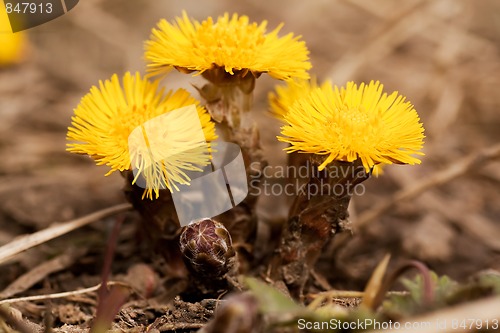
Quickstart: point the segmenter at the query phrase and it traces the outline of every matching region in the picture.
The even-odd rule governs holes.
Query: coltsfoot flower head
[[[6,66],[18,63],[22,60],[26,52],[27,44],[26,37],[24,33],[12,33],[8,16],[6,12],[2,8],[0,11],[0,67]],[[0,1],[0,9],[2,5]]]
[[[157,29],[153,29],[150,40],[146,42],[146,50],[145,57],[148,63],[148,71],[154,75],[164,74],[174,68],[187,73],[197,71],[201,74],[207,71],[219,71],[222,69],[231,76],[244,76],[250,72],[256,77],[263,73],[267,73],[274,78],[286,80],[294,77],[308,79],[307,71],[311,67],[305,43],[291,33],[281,37],[277,36],[283,24],[266,34],[266,20],[259,24],[250,22],[247,16],[230,15],[226,13],[215,21],[210,17],[201,23],[190,19],[184,11],[182,17],[177,19],[175,23],[170,23],[165,20],[159,21]]]
[[[352,162],[360,158],[367,172],[379,163],[392,164],[417,164],[421,161],[413,155],[424,155],[420,151],[423,146],[424,129],[419,117],[412,104],[396,92],[389,95],[383,92],[383,85],[373,81],[368,84],[362,83],[359,87],[351,81],[340,89],[329,84],[314,89],[306,97],[300,98],[289,105],[284,116],[285,124],[278,139],[291,145],[284,149],[290,152],[296,151],[326,156],[319,167],[320,171],[334,160],[339,160]]]
[[[134,169],[139,171],[134,180],[134,183],[141,174],[145,179],[146,185],[144,195],[152,199],[154,191],[158,199],[160,189],[167,188],[172,191],[176,184],[189,184],[190,179],[185,171],[196,171],[210,162],[207,145],[194,147],[187,146],[190,138],[195,134],[191,123],[184,121],[178,121],[167,131],[153,135],[163,134],[160,150],[176,149],[176,151],[168,154],[169,158],[157,163],[156,155],[166,156],[164,151],[152,150],[151,145],[151,137],[145,137],[143,146],[139,145],[131,149],[130,144],[131,133],[135,130],[141,132],[162,130],[150,126],[150,120],[187,106],[195,106],[204,138],[208,142],[216,139],[214,124],[205,109],[186,91],[182,89],[165,93],[163,89],[158,89],[158,81],[151,82],[142,78],[138,72],[134,76],[126,72],[121,83],[116,73],[108,80],[99,83],[99,87],[94,86],[83,98],[75,110],[72,119],[72,126],[68,128],[67,139],[73,142],[67,144],[67,150],[73,153],[86,154],[93,158],[98,165],[108,165],[111,169],[106,175],[116,171],[121,171]]]

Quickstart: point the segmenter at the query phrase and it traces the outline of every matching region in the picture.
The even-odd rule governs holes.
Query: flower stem
[[[134,176],[132,171],[125,171],[122,173],[126,180],[124,192],[127,199],[141,215],[141,231],[145,232],[148,239],[152,242],[153,248],[159,252],[165,259],[166,263],[167,276],[176,279],[188,279],[188,272],[183,261],[179,246],[180,224],[176,212],[172,196],[169,190],[160,190],[160,194],[159,198],[152,200],[142,198],[144,189],[132,183]]]
[[[200,95],[206,100],[206,106],[212,117],[218,124],[218,130],[223,140],[237,144],[241,149],[246,171],[247,179],[255,179],[261,172],[266,163],[262,156],[259,133],[256,122],[252,119],[250,111],[256,77],[250,72],[243,73],[242,71],[231,75],[221,68],[203,72],[203,77],[210,81],[203,88],[199,89]],[[249,185],[249,194],[242,202],[232,209],[214,218],[224,224],[230,233],[240,262],[240,273],[247,270],[253,258],[253,244],[255,239],[257,227],[257,218],[255,212],[255,207],[257,200],[257,193],[252,192]],[[261,169],[256,171],[255,166]]]
[[[309,181],[300,190],[291,209],[288,221],[284,226],[278,251],[272,263],[272,279],[283,281],[288,287],[292,296],[301,300],[303,296],[303,290],[310,273],[318,259],[324,246],[333,238],[336,233],[349,229],[348,220],[348,206],[354,191],[354,187],[368,178],[360,161],[348,162],[334,161],[321,172],[316,168],[319,164],[316,156],[312,156],[310,161],[312,166]]]

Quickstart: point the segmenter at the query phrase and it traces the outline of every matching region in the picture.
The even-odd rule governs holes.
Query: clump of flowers
[[[336,233],[349,229],[347,209],[353,193],[348,190],[369,178],[383,164],[418,164],[424,138],[424,128],[412,104],[397,92],[385,93],[382,84],[375,82],[357,84],[350,82],[342,89],[327,82],[320,84],[314,78],[309,80],[309,53],[301,37],[290,33],[280,37],[281,25],[267,33],[267,22],[252,23],[247,16],[227,13],[215,19],[210,17],[201,22],[191,19],[185,12],[172,23],[161,20],[144,46],[149,76],[164,75],[173,69],[202,76],[209,81],[202,87],[197,87],[208,111],[183,89],[166,92],[158,87],[160,82],[144,79],[138,74],[126,73],[121,81],[116,75],[92,88],[75,110],[68,133],[68,151],[91,156],[98,165],[108,165],[111,171],[124,171],[128,183],[127,198],[141,214],[148,231],[163,249],[169,272],[180,272],[178,277],[189,271],[205,285],[226,279],[232,284],[239,266],[241,274],[251,265],[258,218],[255,207],[258,194],[251,192],[243,201],[214,220],[209,216],[193,221],[180,232],[179,220],[175,213],[174,198],[167,193],[159,198],[160,189],[176,190],[178,184],[190,184],[189,171],[200,171],[210,164],[210,142],[216,139],[213,118],[225,140],[238,144],[241,149],[246,175],[261,174],[257,169],[266,164],[261,153],[258,126],[250,116],[251,99],[256,80],[263,73],[288,82],[270,95],[271,108],[275,116],[284,122],[278,140],[290,144],[285,150],[290,153],[301,153],[311,160],[314,171],[338,169],[340,173],[312,172],[295,197],[287,221],[283,227],[279,246],[270,264],[269,277],[286,285],[293,297],[301,298],[309,276],[324,247]],[[166,133],[162,126],[155,128],[154,137],[159,139],[159,152],[153,149],[148,137],[150,121],[158,117],[194,104],[204,136],[203,145],[188,144],[195,134],[193,122],[186,117]],[[143,143],[130,150],[130,136],[138,129],[144,133]],[[219,189],[210,185],[210,189],[228,191],[228,175],[226,173]],[[141,175],[146,181],[145,193],[137,186],[132,186]],[[168,156],[159,163],[155,155]],[[186,266],[178,259],[182,257],[189,270],[178,269]],[[238,239],[238,246],[233,247],[232,239]]]
[[[359,158],[368,172],[378,163],[390,164],[417,164],[421,161],[413,155],[424,155],[420,151],[423,145],[424,129],[419,117],[412,104],[396,92],[390,94],[384,93],[382,84],[373,81],[368,84],[361,83],[359,86],[350,81],[346,87],[339,88],[328,84],[315,88],[311,88],[311,92],[306,96],[290,102],[283,108],[288,111],[282,115],[285,124],[278,139],[291,145],[285,149],[289,152],[297,151],[325,156],[318,170],[324,169],[333,160],[352,162]],[[282,100],[283,104],[288,103],[286,99]]]
[[[277,79],[287,80],[294,77],[307,79],[309,75],[307,71],[311,68],[305,43],[291,33],[279,38],[278,34],[283,25],[279,26],[270,32],[266,33],[267,22],[258,23],[251,23],[247,16],[230,15],[226,13],[215,20],[211,17],[201,22],[191,20],[184,11],[182,17],[177,19],[175,23],[170,23],[165,20],[160,21],[157,28],[153,29],[151,37],[146,43],[146,50],[145,57],[148,63],[148,71],[154,75],[164,74],[174,68],[184,72],[192,72],[196,71],[200,73],[222,70],[229,75],[244,76],[250,72],[255,78],[264,72]]]
[[[167,168],[164,164],[155,169],[147,168],[153,163],[151,152],[138,150],[131,154],[129,148],[129,137],[133,130],[144,125],[148,121],[156,117],[185,106],[195,105],[206,140],[211,141],[216,139],[214,125],[205,109],[185,90],[181,89],[167,92],[158,88],[158,81],[151,82],[142,78],[138,72],[134,75],[127,73],[123,76],[122,85],[116,73],[108,80],[99,83],[99,87],[92,87],[89,93],[83,97],[80,103],[75,110],[72,119],[72,125],[68,130],[67,139],[71,141],[68,146],[67,150],[73,153],[86,154],[93,158],[98,165],[108,165],[111,169],[106,176],[116,171],[123,171],[138,168],[138,174],[143,174],[147,184],[145,194],[148,198],[153,198],[153,191],[157,197],[162,186],[172,191],[175,183],[188,184],[190,180],[184,171],[191,170],[198,170],[209,163],[209,155],[201,153],[175,154],[168,161],[171,165]],[[189,136],[189,126],[174,133],[176,137],[164,137],[166,150],[173,141],[181,141],[183,137]]]

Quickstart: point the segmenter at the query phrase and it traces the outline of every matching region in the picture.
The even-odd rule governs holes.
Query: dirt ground
[[[351,80],[358,82],[380,80],[389,91],[398,90],[414,104],[424,124],[426,137],[422,164],[415,166],[388,166],[383,175],[364,182],[364,193],[352,199],[350,210],[354,233],[339,235],[324,253],[316,270],[332,288],[358,291],[363,289],[374,268],[387,252],[393,254],[389,270],[408,258],[422,261],[440,275],[445,274],[458,281],[466,281],[470,276],[487,269],[500,270],[500,164],[498,149],[500,138],[500,2],[493,0],[387,0],[365,1],[361,0],[195,1],[147,1],[85,0],[63,17],[29,31],[30,48],[22,64],[0,70],[0,245],[5,245],[19,236],[44,229],[56,222],[68,221],[126,201],[122,193],[123,179],[118,173],[105,178],[106,168],[97,166],[88,158],[66,153],[65,138],[73,109],[91,86],[115,73],[138,70],[144,73],[143,42],[161,17],[171,21],[184,10],[198,20],[225,12],[246,14],[254,21],[268,20],[270,29],[284,21],[283,33],[291,32],[302,35],[311,53],[312,71],[320,80],[328,79],[341,86]],[[93,287],[100,283],[106,245],[115,218],[109,217],[37,246],[0,265],[0,299],[57,293]],[[137,235],[135,222],[139,217],[130,211],[126,217],[112,265],[111,280],[142,285],[142,294],[132,293],[116,319],[116,327],[128,332],[179,332],[195,332],[213,315],[218,300],[210,298],[197,303],[187,303],[178,298],[166,303],[169,286],[161,285],[160,262]],[[57,332],[82,332],[87,331],[95,313],[97,295],[95,291],[59,299],[16,303],[11,305],[35,326],[49,320]],[[280,124],[268,115],[267,95],[278,82],[264,75],[257,81],[253,113],[260,126],[265,157],[271,165],[283,165],[286,161],[283,145],[275,140]],[[288,210],[289,199],[270,195],[260,199],[258,208],[261,251],[268,251],[269,231],[281,223]],[[196,94],[191,84],[202,79],[173,72],[163,83],[169,88],[183,87]]]

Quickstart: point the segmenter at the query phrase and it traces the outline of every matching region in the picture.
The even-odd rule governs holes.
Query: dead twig
[[[339,298],[363,298],[364,296],[364,292],[362,291],[337,290],[336,290],[331,290],[329,291],[321,292],[314,294],[309,294],[305,297],[312,300],[316,299],[320,297]],[[408,295],[409,293],[410,292],[404,291],[390,291],[386,293],[388,294],[386,295]]]
[[[482,55],[487,52],[492,53],[490,52],[496,53],[496,46],[493,42],[469,29],[465,29],[459,25],[451,23],[436,15],[426,15],[425,19],[430,21],[430,26],[432,26],[432,33],[423,33],[419,35],[419,37],[437,44],[440,44],[447,40],[454,39],[456,44],[457,44],[461,47],[460,51],[472,54],[474,57],[479,51]],[[365,11],[380,19],[386,19],[388,15],[387,9],[375,2],[360,0],[344,0],[345,3]],[[391,17],[401,17],[400,13],[396,12],[391,15]],[[406,12],[404,8],[402,12]]]
[[[67,252],[37,266],[28,272],[22,275],[3,290],[0,294],[0,299],[8,298],[26,290],[52,273],[62,270],[71,265],[80,257],[86,253],[88,249],[87,248],[77,249],[72,248]]]
[[[43,295],[38,295],[22,297],[11,299],[0,300],[0,305],[6,304],[10,304],[22,302],[37,301],[41,301],[50,299],[54,299],[72,297],[78,295],[90,293],[95,292],[101,287],[101,283],[97,285],[92,287],[77,290],[73,291],[49,294]],[[107,287],[114,286],[120,286],[132,289],[132,287],[126,283],[115,281],[111,281],[107,282]]]
[[[58,224],[32,234],[21,236],[17,239],[1,247],[0,248],[0,264],[4,263],[16,255],[31,248],[41,244],[79,228],[91,223],[112,215],[129,210],[133,207],[129,204],[119,204],[90,214],[88,215],[71,221]]]
[[[24,321],[21,314],[17,310],[13,309],[5,308],[7,307],[0,306],[0,317],[8,324],[14,328],[16,332],[25,333],[30,333],[37,332],[41,331],[41,327],[34,323],[28,321]]]
[[[354,222],[355,231],[362,232],[368,223],[378,218],[396,206],[399,202],[413,198],[429,189],[446,183],[466,173],[473,168],[482,166],[486,162],[500,157],[500,144],[495,145],[484,149],[470,155],[456,162],[454,162],[445,169],[430,176],[427,179],[403,189],[394,194],[392,198],[385,202],[379,204],[369,211],[360,214],[358,220]]]
[[[404,9],[399,15],[384,23],[384,28],[377,36],[373,36],[368,42],[360,44],[362,47],[348,51],[339,59],[326,75],[326,78],[332,79],[336,82],[343,83],[356,76],[357,72],[364,66],[391,53],[398,46],[413,36],[421,33],[428,27],[431,21],[423,18],[426,11],[428,3],[427,1],[416,1]]]
[[[159,330],[161,332],[175,332],[178,330],[198,329],[203,327],[206,324],[198,323],[167,323],[160,327]]]

